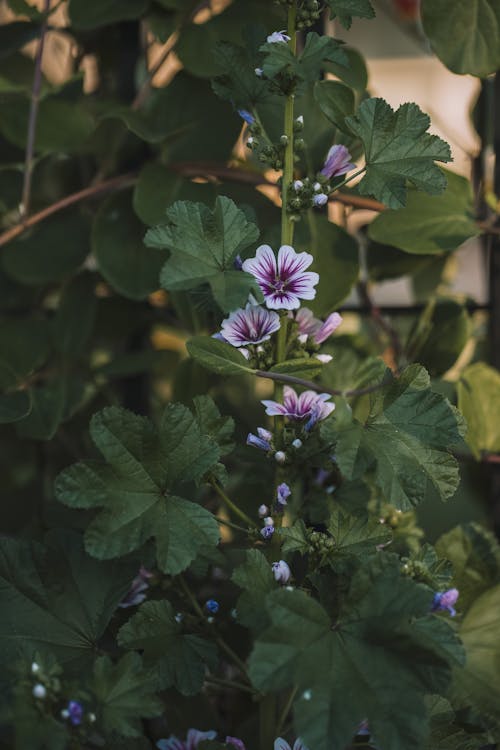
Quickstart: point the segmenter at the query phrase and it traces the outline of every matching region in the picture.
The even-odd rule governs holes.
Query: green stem
[[[247,674],[247,669],[245,664],[229,645],[225,642],[223,638],[219,636],[214,640],[220,648],[233,662],[240,670],[244,676],[248,679]]]
[[[278,723],[276,734],[279,736],[284,728],[287,718],[291,710],[298,688],[294,687],[291,691],[284,707],[280,716]]]
[[[233,523],[224,519],[219,516],[214,515],[214,517],[218,523],[234,530],[247,534],[249,533],[248,529]]]
[[[189,601],[194,612],[203,620],[205,620],[205,615],[201,607],[197,601],[194,595],[190,589],[187,583],[182,575],[179,575],[179,579],[181,586]]]
[[[249,693],[253,695],[258,695],[258,692],[252,687],[239,682],[220,678],[210,675],[205,678],[205,683],[209,685],[219,686],[223,688],[227,688],[233,690],[238,690]]]
[[[364,173],[366,170],[366,166],[359,170],[354,173],[339,184],[339,185],[335,186],[335,188],[333,192],[335,192],[357,177]]]
[[[276,709],[277,699],[275,695],[267,695],[262,700],[260,704],[259,714],[260,718],[260,737],[259,750],[271,750],[277,735],[275,731],[276,723]]]
[[[210,482],[211,485],[228,508],[243,521],[251,527],[253,528],[257,528],[257,524],[229,498],[214,478]]]
[[[288,195],[289,187],[293,180],[294,164],[294,92],[287,96],[285,108],[284,129],[284,134],[287,138],[284,157],[284,166],[282,178],[282,208],[281,241],[281,245],[291,245],[293,241],[294,227],[294,222],[290,220],[287,210]],[[288,15],[288,35],[290,38],[288,45],[295,56],[296,50],[296,9],[295,3],[289,8]]]

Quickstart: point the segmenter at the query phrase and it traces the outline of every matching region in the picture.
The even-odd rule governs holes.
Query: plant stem
[[[42,77],[42,60],[48,23],[48,15],[50,8],[50,0],[45,0],[43,10],[45,17],[40,28],[40,36],[35,59],[35,65],[28,124],[28,128],[25,157],[24,177],[20,209],[21,218],[25,216],[29,213],[31,195],[31,184],[33,168],[33,159],[35,143],[36,128],[40,96]]]
[[[182,574],[178,576],[182,589],[189,601],[193,610],[201,620],[205,621],[205,614]],[[248,680],[247,674],[246,665],[224,640],[221,636],[216,636],[215,641],[219,646],[241,671]]]
[[[219,516],[214,516],[218,523],[234,530],[238,531],[242,533],[248,534],[248,529],[233,523],[224,519]]]
[[[298,688],[294,687],[291,691],[286,702],[279,719],[276,734],[280,735],[286,722],[286,720],[291,710]]]
[[[247,675],[247,669],[245,664],[242,660],[225,641],[220,635],[215,640],[215,641],[219,647],[231,660],[237,666],[248,681],[250,681]]]
[[[336,191],[354,179],[362,174],[366,171],[366,166],[360,169],[348,177],[342,182],[337,186],[335,187],[335,191]]]
[[[295,376],[267,371],[257,370],[254,373],[257,377],[266,378],[276,382],[287,383],[293,385],[298,385],[307,389],[322,393],[328,393],[335,396],[354,397],[368,394],[376,391],[386,386],[389,383],[382,381],[381,383],[363,388],[350,390],[333,389],[322,384],[300,378]]]
[[[290,184],[292,183],[294,170],[294,100],[295,96],[293,92],[287,96],[285,108],[284,129],[284,134],[287,138],[284,157],[284,165],[282,182],[281,245],[286,244],[291,245],[293,241],[294,226],[294,222],[290,220],[287,209],[288,195]],[[290,38],[288,45],[295,56],[296,51],[296,7],[294,2],[288,12],[288,35]]]
[[[210,482],[211,485],[228,508],[243,521],[251,527],[256,528],[257,524],[229,498],[214,478]]]
[[[205,683],[211,685],[223,687],[233,690],[238,690],[243,691],[249,693],[253,695],[258,695],[258,692],[252,687],[239,682],[220,678],[210,675],[205,678]]]

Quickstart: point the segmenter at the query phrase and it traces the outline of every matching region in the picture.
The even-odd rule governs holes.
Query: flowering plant
[[[438,507],[457,493],[462,460],[463,492],[470,508],[489,456],[499,454],[499,372],[478,360],[467,307],[446,288],[445,261],[466,240],[498,229],[474,214],[470,183],[440,166],[452,160],[448,143],[429,132],[430,120],[415,103],[392,109],[383,98],[369,96],[362,56],[342,41],[314,30],[326,13],[340,35],[359,19],[373,19],[376,2],[360,0],[236,0],[207,18],[205,4],[180,0],[70,0],[59,22],[59,4],[39,10],[23,0],[8,0],[14,14],[0,79],[5,105],[0,122],[2,217],[0,408],[6,498],[0,545],[0,653],[3,669],[0,748],[26,750],[348,750],[480,750],[500,741],[500,546],[487,525],[470,521],[441,533]],[[422,0],[422,27],[440,58],[452,71],[486,77],[500,66],[494,28],[500,27],[500,14],[493,0],[485,0],[491,19],[476,21],[477,61],[472,53],[468,4],[454,0]],[[426,289],[426,304],[412,311],[412,322],[384,315],[371,298],[377,280],[407,275]],[[41,66],[46,34],[72,38],[71,65],[97,66],[99,82],[81,82],[77,67],[63,84],[44,79]],[[124,82],[121,55],[140,39],[145,41]],[[14,201],[20,148],[27,147],[21,205]],[[18,47],[37,37],[36,60],[19,59]],[[359,208],[378,214],[367,226],[350,222]],[[357,290],[361,308],[345,302]],[[33,61],[30,96],[24,86]],[[148,58],[160,46],[159,65]]]

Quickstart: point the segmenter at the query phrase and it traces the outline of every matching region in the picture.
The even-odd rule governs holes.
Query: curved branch
[[[298,385],[320,393],[328,393],[335,396],[351,397],[365,395],[379,390],[387,385],[387,382],[382,382],[378,384],[359,389],[347,390],[334,389],[323,385],[294,376],[281,373],[267,371],[257,370],[253,373],[258,377],[269,379],[278,382],[294,385]]]
[[[11,227],[0,235],[0,247],[6,244],[19,236],[31,227],[43,221],[58,212],[72,205],[111,190],[122,189],[131,185],[136,181],[137,177],[134,173],[129,173],[105,181],[71,194],[60,200],[46,207],[40,211],[28,217],[22,222]]]

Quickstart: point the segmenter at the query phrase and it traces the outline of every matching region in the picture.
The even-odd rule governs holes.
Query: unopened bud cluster
[[[296,30],[303,30],[308,28],[316,23],[320,19],[323,8],[323,3],[318,0],[302,0],[302,2],[297,2],[297,0],[275,0],[276,3],[287,8],[291,6],[295,3],[297,3],[296,23]]]
[[[321,16],[322,8],[320,2],[317,0],[305,0],[297,10],[296,25],[297,30],[303,30],[312,26],[317,23]]]
[[[318,175],[318,179],[312,180],[307,177],[303,179],[295,180],[289,185],[287,208],[289,215],[292,220],[298,221],[304,212],[313,207],[319,208],[325,206],[328,202],[329,193],[333,190],[328,180],[322,175]]]

